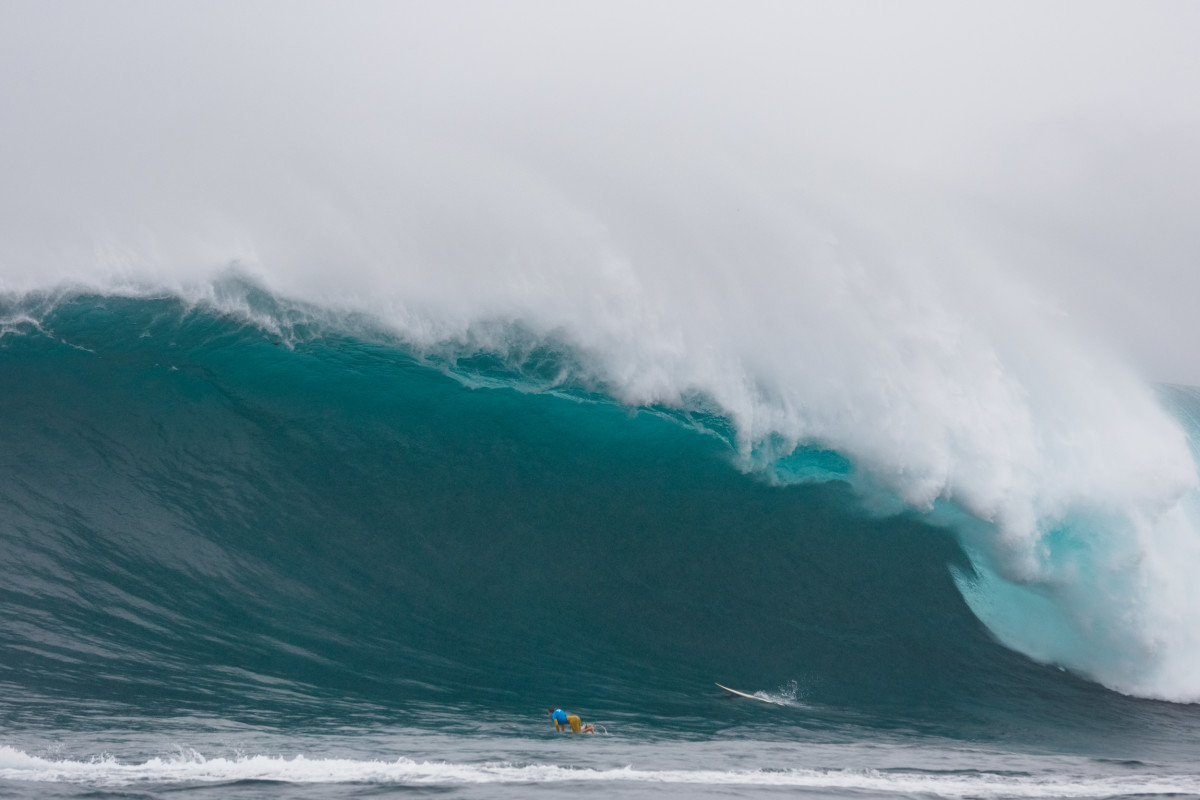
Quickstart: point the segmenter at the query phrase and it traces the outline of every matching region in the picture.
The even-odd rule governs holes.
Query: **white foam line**
[[[418,762],[402,757],[393,762],[256,755],[236,758],[206,758],[194,751],[172,758],[154,758],[142,763],[123,763],[109,756],[86,761],[43,759],[6,746],[0,746],[0,779],[17,781],[62,782],[109,786],[137,784],[212,783],[245,780],[277,781],[291,783],[388,783],[418,785],[507,783],[623,782],[703,785],[744,785],[863,790],[892,793],[920,793],[952,798],[1118,797],[1123,795],[1200,794],[1200,776],[1132,776],[1093,778],[1074,776],[1017,776],[983,773],[882,772],[868,769],[856,770],[791,769],[774,771],[664,770],[575,768],[544,764]]]

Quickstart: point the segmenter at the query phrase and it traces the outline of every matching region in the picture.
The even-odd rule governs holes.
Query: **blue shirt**
[[[553,720],[563,726],[569,725],[568,724],[567,714],[561,709],[556,709],[551,716]]]

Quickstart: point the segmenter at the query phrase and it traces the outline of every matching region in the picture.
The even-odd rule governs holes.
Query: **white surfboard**
[[[730,688],[721,684],[718,683],[714,684],[733,695],[771,704],[780,705],[781,703],[751,694]]]

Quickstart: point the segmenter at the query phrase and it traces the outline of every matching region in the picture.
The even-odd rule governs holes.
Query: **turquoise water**
[[[565,790],[594,795],[990,797],[1200,795],[1198,707],[1126,696],[1005,647],[972,612],[960,590],[977,572],[950,515],[882,512],[856,488],[853,462],[815,446],[774,461],[739,453],[730,421],[704,408],[636,408],[614,401],[603,384],[573,377],[571,348],[512,332],[510,349],[414,348],[351,316],[267,326],[173,299],[78,295],[7,300],[0,351],[0,796],[94,797],[151,796],[330,797],[425,793],[456,797],[518,797]],[[545,707],[561,706],[603,726],[595,737],[556,737]],[[1194,419],[1200,407],[1190,389],[1165,390],[1177,417]],[[728,697],[714,682],[761,694],[768,704]],[[288,311],[265,292],[255,300],[280,320]]]

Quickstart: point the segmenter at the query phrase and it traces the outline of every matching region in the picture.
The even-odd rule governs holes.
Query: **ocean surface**
[[[890,474],[867,446],[830,428],[801,442],[745,432],[745,421],[703,392],[660,403],[633,401],[612,374],[587,369],[588,352],[569,337],[504,321],[486,337],[409,337],[364,315],[305,306],[235,276],[223,290],[238,302],[198,302],[173,293],[32,292],[0,298],[0,797],[92,798],[583,797],[1035,798],[1200,797],[1200,715],[1188,647],[1192,594],[1153,594],[1164,583],[1126,566],[1154,562],[1153,549],[1125,561],[1141,520],[1100,480],[1036,519],[1037,543],[1006,562],[1004,514],[964,489],[913,502],[901,456]],[[1200,417],[1200,393],[1184,387],[1157,387],[1155,401],[1190,448]],[[1130,438],[1114,426],[1094,438],[1116,480],[1133,481],[1146,470],[1119,471]],[[557,735],[546,716],[557,705],[598,726],[597,735]],[[1194,488],[1168,516],[1189,517]],[[726,695],[716,682],[756,695],[754,701]],[[1074,474],[1066,463],[1042,474]],[[1065,626],[1042,627],[1057,612]]]

